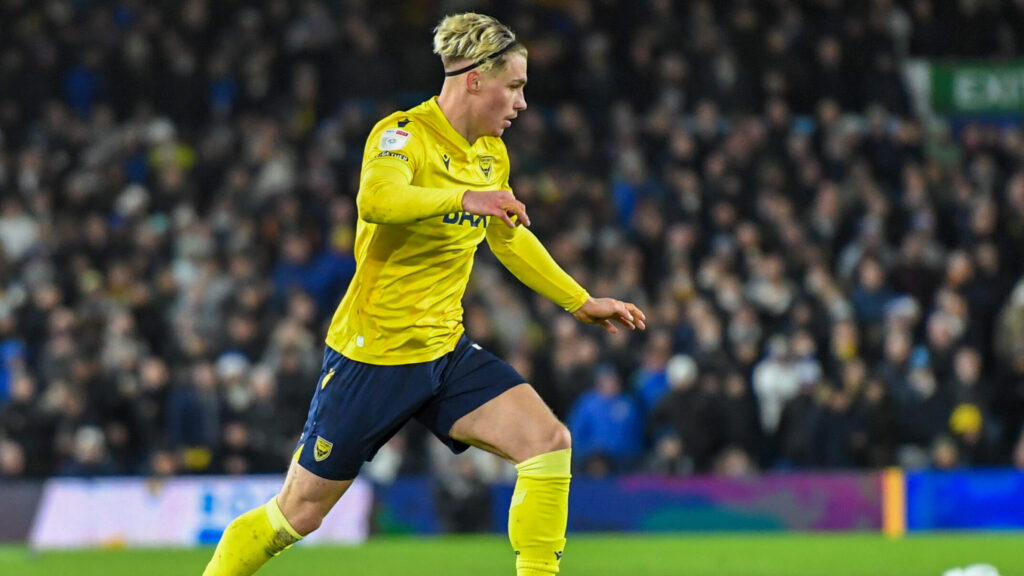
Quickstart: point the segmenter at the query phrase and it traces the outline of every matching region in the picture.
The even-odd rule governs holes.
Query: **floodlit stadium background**
[[[512,26],[530,50],[528,109],[507,134],[516,195],[526,203],[536,233],[560,263],[595,294],[632,300],[648,312],[648,332],[615,337],[581,325],[520,285],[482,248],[464,306],[469,335],[525,374],[573,432],[575,457],[570,532],[623,532],[655,559],[641,574],[696,572],[766,574],[887,572],[848,558],[891,551],[926,573],[987,561],[1005,573],[1024,572],[1007,536],[926,540],[915,531],[1024,529],[1024,4],[1021,0],[521,1],[185,1],[0,0],[0,510],[0,540],[35,547],[201,546],[215,541],[231,517],[275,492],[304,418],[319,364],[325,326],[353,271],[354,198],[363,143],[374,121],[438,91],[441,65],[430,51],[431,28],[444,13],[486,11]],[[513,468],[483,453],[453,458],[419,427],[409,426],[382,450],[315,541],[371,543],[335,552],[341,564],[360,553],[417,557],[433,540],[400,539],[401,553],[386,548],[393,534],[492,533],[483,540],[456,540],[451,557],[487,549],[486,570],[509,569],[500,544]],[[81,573],[88,564],[122,563],[127,571],[175,561],[108,552],[98,556],[32,557],[18,547],[0,549],[0,573]],[[812,556],[801,569],[796,551],[720,554],[690,538],[634,539],[640,533],[799,532],[784,544]],[[617,548],[578,537],[592,564],[574,564],[570,537],[565,573],[603,574]],[[828,553],[817,532],[912,533],[903,543],[853,538]],[[764,542],[723,538],[723,546],[757,551]],[[949,555],[906,552],[918,541]],[[199,567],[208,548],[180,552]],[[282,569],[301,570],[303,549]],[[719,564],[684,564],[705,553]]]

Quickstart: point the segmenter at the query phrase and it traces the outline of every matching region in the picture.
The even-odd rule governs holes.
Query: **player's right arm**
[[[366,143],[359,189],[356,200],[359,215],[364,221],[376,224],[408,224],[429,218],[463,210],[462,203],[465,190],[446,188],[432,188],[412,185],[416,171],[425,166],[424,139],[427,135],[414,133],[412,126],[398,127],[396,123],[386,120],[378,124],[371,133]]]
[[[363,170],[356,201],[360,218],[367,222],[378,224],[408,224],[432,217],[461,211],[463,190],[421,187],[412,185],[412,174],[394,166],[392,162],[376,162]]]
[[[412,184],[416,171],[424,164],[424,144],[410,128],[395,128],[388,122],[381,122],[368,138],[359,188],[356,201],[360,217],[365,221],[377,224],[407,224],[433,217],[464,211],[477,215],[499,217],[509,228],[520,224],[530,225],[524,205],[507,190],[489,191],[470,191],[462,189],[421,187]]]
[[[378,163],[364,170],[357,196],[357,205],[361,219],[378,224],[406,224],[436,216],[463,211],[476,215],[499,217],[509,227],[515,227],[519,223],[530,224],[523,204],[517,200],[507,191],[474,191],[419,187],[411,184],[411,178],[401,170],[383,163]]]

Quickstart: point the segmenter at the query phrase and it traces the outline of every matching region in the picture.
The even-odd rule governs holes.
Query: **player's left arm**
[[[518,279],[532,289],[574,315],[577,320],[589,324],[599,324],[613,334],[618,332],[617,324],[629,329],[646,329],[646,318],[642,311],[633,304],[610,298],[594,298],[578,283],[558,265],[536,236],[527,227],[529,222],[525,221],[526,226],[487,226],[486,238],[492,251],[502,264]],[[504,190],[512,191],[509,179],[510,165],[504,143],[499,140],[495,165],[504,171],[501,177]]]
[[[616,323],[631,330],[645,329],[645,317],[642,311],[633,304],[610,298],[594,298],[578,283],[558,265],[536,236],[524,226],[509,227],[501,225],[487,226],[487,241],[492,251],[501,263],[518,279],[532,289],[574,315],[577,320],[589,324],[599,324],[612,333],[618,333]],[[502,188],[512,190],[506,174]],[[505,165],[507,171],[507,159]]]
[[[631,330],[645,329],[645,314],[632,303],[609,298],[594,298],[558,265],[536,236],[522,225],[511,229],[501,224],[487,227],[487,241],[492,251],[501,263],[524,284],[574,315],[577,320],[589,324],[599,324],[612,333],[618,333],[616,323]]]

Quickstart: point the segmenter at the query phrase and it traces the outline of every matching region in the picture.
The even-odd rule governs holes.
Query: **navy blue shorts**
[[[334,480],[352,479],[356,476],[363,462],[371,460],[378,450],[411,418],[417,419],[456,453],[464,451],[468,446],[451,438],[448,433],[457,420],[509,389],[525,382],[524,378],[506,363],[463,336],[453,351],[432,362],[390,366],[367,364],[349,359],[329,347],[325,351],[322,370],[297,450],[299,464],[317,476]]]

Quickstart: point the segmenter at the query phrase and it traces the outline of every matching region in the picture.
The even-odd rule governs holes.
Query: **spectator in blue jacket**
[[[612,366],[602,365],[596,369],[594,387],[582,395],[571,410],[568,423],[573,438],[575,459],[587,468],[587,473],[596,473],[599,469],[603,471],[606,464],[614,472],[630,471],[639,463],[644,453],[644,426],[640,411],[634,398],[624,392],[621,377]]]

